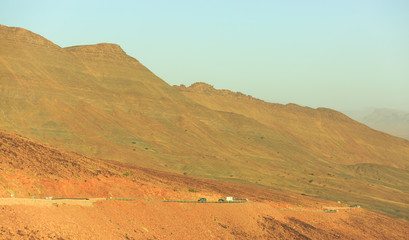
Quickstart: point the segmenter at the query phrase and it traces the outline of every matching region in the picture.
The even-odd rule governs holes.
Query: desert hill
[[[409,164],[408,158],[400,154],[404,152],[408,154],[408,142],[369,128],[364,125],[349,118],[345,115],[331,109],[323,108],[313,109],[292,104],[284,105],[265,102],[240,93],[236,93],[226,90],[216,90],[212,86],[205,83],[196,83],[188,88],[181,86],[177,87],[182,93],[196,102],[209,108],[218,111],[231,112],[245,116],[254,119],[267,126],[288,133],[293,134],[292,138],[299,143],[314,152],[318,152],[335,163],[349,164],[364,163],[374,163],[399,167],[407,168]],[[376,152],[371,150],[376,148]]]
[[[313,109],[292,104],[284,105],[267,103],[239,93],[233,93],[227,90],[217,90],[207,84],[199,83],[187,88],[183,86],[172,87],[156,76],[135,59],[127,55],[117,44],[101,44],[63,48],[40,36],[25,29],[0,26],[0,129],[20,134],[33,140],[80,153],[88,157],[100,158],[194,176],[248,184],[354,204],[358,203],[370,209],[400,217],[409,217],[409,141],[376,131],[331,109]]]
[[[117,162],[88,158],[81,155],[32,141],[23,137],[0,130],[0,231],[0,238],[9,239],[195,239],[199,236],[208,239],[359,239],[404,239],[409,233],[409,223],[384,216],[359,208],[344,209],[345,205],[332,202],[235,183],[203,179],[124,164]],[[217,204],[162,202],[161,199],[196,200],[200,197],[206,197],[210,200],[215,200],[227,194],[241,198],[247,197],[251,199],[249,203]],[[339,213],[326,213],[321,209],[325,206],[340,207]],[[124,201],[119,199],[148,199],[149,200]],[[57,198],[76,198],[87,198],[89,200]],[[54,197],[54,200],[45,200],[44,197]]]

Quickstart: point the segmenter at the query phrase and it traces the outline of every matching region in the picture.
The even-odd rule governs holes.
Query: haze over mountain
[[[367,111],[362,111],[362,113],[356,112],[350,112],[352,113],[347,112],[350,116],[359,121],[373,128],[390,134],[396,136],[404,138],[409,140],[409,111],[402,111],[384,108],[378,108]]]
[[[403,218],[409,216],[409,141],[374,130],[334,110],[323,108],[313,109],[292,104],[285,105],[268,103],[243,94],[224,90],[217,90],[205,83],[198,83],[191,86],[171,86],[156,76],[138,61],[125,53],[118,45],[105,43],[101,44],[63,48],[40,36],[25,29],[0,26],[0,129],[14,132],[38,141],[93,157],[113,160],[201,177],[245,183],[328,199],[360,204],[371,209]]]

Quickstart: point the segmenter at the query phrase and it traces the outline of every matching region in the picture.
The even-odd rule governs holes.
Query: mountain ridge
[[[401,217],[409,216],[409,210],[399,205],[407,200],[409,156],[409,142],[371,129],[333,110],[322,108],[314,109],[293,104],[282,105],[264,102],[247,95],[226,90],[217,90],[205,84],[197,84],[191,89],[184,87],[170,86],[135,59],[125,54],[117,45],[105,44],[64,48],[49,48],[27,44],[11,31],[6,31],[3,26],[0,31],[14,36],[0,35],[0,129],[17,133],[42,143],[50,144],[91,157],[101,158],[195,176],[241,182],[329,199],[360,203],[391,215]],[[363,177],[361,171],[380,172]],[[387,199],[392,199],[397,203],[390,207]],[[404,181],[395,186],[398,177]],[[110,54],[121,56],[112,58]],[[392,172],[395,177],[388,177]]]
[[[334,120],[341,123],[345,122],[353,126],[366,129],[373,137],[367,138],[366,143],[372,138],[387,138],[396,143],[405,146],[403,149],[407,151],[407,145],[409,141],[397,138],[382,132],[374,130],[350,118],[346,115],[334,110],[326,108],[321,108],[313,109],[308,107],[304,107],[294,104],[289,104],[285,105],[266,102],[241,93],[235,93],[228,90],[216,90],[210,85],[201,83],[195,84],[187,88],[176,86],[174,87],[198,103],[215,110],[232,112],[256,119],[267,126],[274,127],[278,124],[280,128],[286,127],[281,123],[282,116],[287,116],[286,125],[293,121],[311,129],[308,129],[317,135],[323,134],[319,131],[329,131],[328,127],[323,126],[324,121]],[[408,167],[409,161],[399,161],[402,167]],[[309,139],[299,139],[305,143]],[[385,161],[385,164],[392,163],[391,161]],[[346,129],[345,132],[352,132]],[[255,104],[259,105],[256,108]],[[315,120],[311,122],[312,118]],[[383,163],[381,161],[377,163]],[[337,134],[342,135],[342,133]]]
[[[344,113],[352,118],[369,126],[374,129],[390,134],[397,137],[403,138],[409,140],[409,110],[400,110],[388,108],[366,108],[368,109],[350,110],[344,110]]]
[[[40,46],[46,46],[50,48],[60,48],[58,45],[45,38],[40,35],[26,29],[17,27],[10,27],[0,24],[0,31],[5,39],[11,42],[17,39],[27,44],[30,44]]]
[[[362,122],[363,122],[370,126],[374,128],[382,131],[387,132],[395,136],[401,137],[409,140],[409,111],[401,111],[389,109],[376,109],[371,113],[362,118]]]

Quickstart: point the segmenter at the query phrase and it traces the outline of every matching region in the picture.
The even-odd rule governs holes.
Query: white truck
[[[228,197],[230,196],[226,197],[226,201],[229,202],[233,202],[234,200],[234,198],[232,197]]]

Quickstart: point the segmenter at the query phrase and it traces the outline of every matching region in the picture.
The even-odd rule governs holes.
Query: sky
[[[312,107],[327,107],[342,111],[376,108],[389,108],[409,111],[409,1],[405,0],[266,0],[243,1],[239,0],[192,0],[112,1],[60,0],[44,1],[0,0],[0,24],[24,28],[39,34],[62,47],[106,42],[119,44],[127,54],[137,59],[170,85],[190,85],[196,82],[206,82],[218,89],[237,91],[274,103],[292,103]]]

